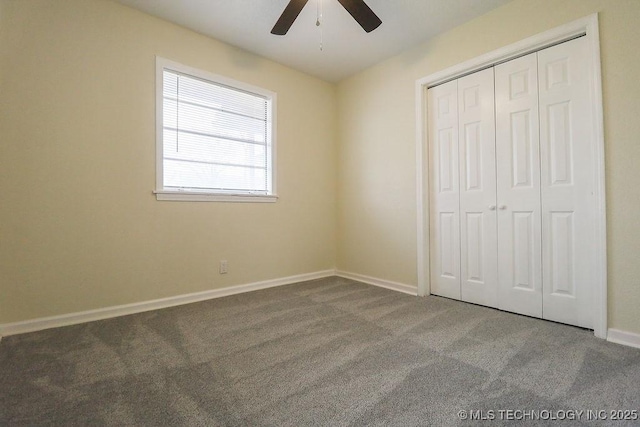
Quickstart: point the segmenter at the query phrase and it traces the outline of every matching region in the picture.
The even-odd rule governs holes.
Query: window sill
[[[186,201],[209,202],[233,202],[256,203],[272,203],[278,200],[278,195],[268,195],[254,194],[214,193],[187,191],[174,191],[160,190],[152,192],[155,194],[158,201]]]

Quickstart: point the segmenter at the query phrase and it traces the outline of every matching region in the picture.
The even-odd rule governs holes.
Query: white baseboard
[[[640,348],[640,334],[636,333],[619,330],[609,328],[607,335],[607,341],[632,347]]]
[[[0,324],[0,337],[24,333],[100,320],[202,301],[248,292],[333,276],[337,276],[404,293],[415,296],[417,295],[417,288],[410,285],[343,271],[325,270],[316,272],[257,282],[235,286],[147,301],[55,316],[34,319],[12,323]],[[614,329],[608,329],[607,340],[611,342],[633,347],[640,348],[640,334]]]
[[[186,304],[238,294],[263,289],[327,277],[335,276],[335,270],[326,270],[317,272],[298,275],[217,289],[142,302],[109,307],[55,316],[34,319],[12,323],[0,324],[0,337],[31,332],[110,318]]]
[[[417,287],[405,284],[372,277],[364,275],[342,271],[337,270],[334,274],[337,276],[350,279],[357,281],[384,288],[405,293],[410,295],[417,296]]]

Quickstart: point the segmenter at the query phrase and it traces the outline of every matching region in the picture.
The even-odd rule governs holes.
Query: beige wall
[[[335,267],[336,239],[336,87],[332,85],[203,36],[105,0],[0,0],[0,324],[135,302],[328,269]],[[155,54],[274,91],[278,93],[278,192],[281,200],[274,204],[158,202],[152,194],[155,182]],[[222,276],[217,273],[219,259],[229,261],[229,274]]]
[[[600,12],[600,27],[605,118],[607,201],[609,327],[640,333],[640,261],[640,227],[637,213],[640,208],[640,169],[637,162],[640,157],[640,85],[637,78],[640,67],[640,50],[636,47],[640,34],[640,0],[516,0],[508,4],[342,82],[338,88],[339,130],[339,183],[338,220],[339,238],[338,269],[413,285],[417,285],[416,260],[415,106],[414,86],[417,79],[541,32],[596,12]]]
[[[416,281],[415,80],[474,57],[589,14],[600,11],[605,120],[608,220],[609,326],[640,333],[640,262],[640,228],[636,221],[640,198],[639,140],[640,85],[635,82],[640,56],[634,42],[640,34],[640,3],[636,0],[517,0],[355,76],[335,86],[106,0],[0,0],[0,324],[147,300],[333,268],[413,285]],[[278,92],[278,204],[157,202],[151,193],[155,183],[154,86],[155,54]],[[223,258],[229,261],[230,274],[219,276],[216,263]]]

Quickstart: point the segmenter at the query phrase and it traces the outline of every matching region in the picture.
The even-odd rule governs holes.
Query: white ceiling
[[[336,0],[310,0],[285,36],[273,35],[269,32],[290,0],[115,0],[120,3],[175,23],[222,41],[331,82],[337,82],[391,56],[506,3],[512,0],[365,0],[371,9],[379,16],[383,24],[368,35]],[[315,25],[319,1],[323,11],[323,23],[319,28]],[[323,50],[319,50],[322,32]]]

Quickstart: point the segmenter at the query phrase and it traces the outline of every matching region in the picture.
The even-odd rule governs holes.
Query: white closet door
[[[428,90],[429,133],[431,198],[430,203],[430,233],[432,244],[430,249],[431,281],[431,293],[460,300],[460,244],[459,221],[458,116],[457,95],[457,81],[453,81]]]
[[[460,196],[461,278],[461,300],[493,307],[498,307],[497,280],[496,184],[494,90],[494,76],[493,67],[461,78],[458,82]]]
[[[536,54],[534,53],[499,65],[495,66],[496,104],[496,148],[497,170],[498,238],[498,266],[499,309],[542,318],[540,174],[537,65]]]
[[[543,318],[589,328],[593,326],[591,313],[595,274],[595,245],[592,171],[594,166],[592,133],[590,127],[592,123],[588,82],[588,66],[587,43],[586,38],[580,38],[538,52],[538,69],[539,81],[542,206],[543,278]]]

